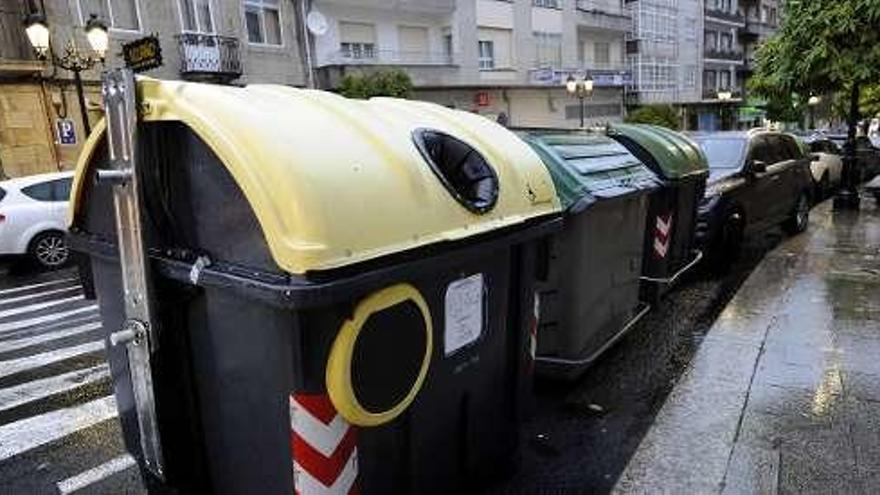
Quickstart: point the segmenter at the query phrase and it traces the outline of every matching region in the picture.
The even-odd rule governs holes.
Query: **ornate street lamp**
[[[593,79],[588,75],[581,79],[576,79],[573,75],[569,75],[566,81],[566,89],[569,94],[578,98],[580,105],[580,126],[582,129],[585,125],[585,98],[591,97],[593,90]]]
[[[86,36],[94,55],[81,52],[72,39],[66,43],[60,56],[53,50],[50,41],[50,31],[45,16],[41,13],[32,13],[25,17],[25,32],[38,58],[42,60],[48,59],[56,66],[73,73],[81,114],[83,127],[87,136],[92,131],[88,119],[83,87],[81,76],[81,72],[90,69],[99,63],[103,63],[109,42],[107,27],[95,15],[91,15],[85,27]]]
[[[810,115],[810,121],[809,125],[811,130],[815,130],[815,107],[820,103],[821,99],[819,96],[813,95],[808,99],[808,103]]]

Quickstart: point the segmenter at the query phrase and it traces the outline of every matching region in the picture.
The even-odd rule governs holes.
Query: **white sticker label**
[[[445,355],[449,356],[461,348],[477,340],[481,336],[484,319],[484,280],[482,274],[477,274],[457,280],[448,285],[445,297],[445,322],[444,345]]]

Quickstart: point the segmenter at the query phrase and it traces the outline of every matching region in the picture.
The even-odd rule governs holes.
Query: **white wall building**
[[[328,21],[327,33],[314,38],[315,63],[321,87],[336,88],[344,75],[391,67],[401,68],[411,75],[417,97],[480,113],[493,118],[504,112],[514,126],[578,126],[580,113],[579,100],[566,93],[564,86],[568,76],[594,79],[595,92],[584,102],[587,125],[621,120],[623,113],[623,88],[631,80],[624,58],[624,35],[631,22],[619,0],[402,0],[395,1],[364,0],[314,0],[311,7],[322,13]]]

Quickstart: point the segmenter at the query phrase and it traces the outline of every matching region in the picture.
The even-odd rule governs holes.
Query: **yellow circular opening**
[[[328,394],[337,411],[350,423],[360,426],[376,426],[389,422],[406,410],[415,398],[422,386],[430,364],[433,346],[433,330],[429,307],[419,291],[413,285],[401,283],[376,291],[358,303],[352,316],[344,322],[331,348],[326,369],[325,377]],[[418,307],[424,321],[425,341],[425,351],[418,374],[409,391],[394,407],[378,413],[369,411],[360,403],[354,391],[351,374],[352,363],[355,345],[364,324],[371,315],[410,300]]]

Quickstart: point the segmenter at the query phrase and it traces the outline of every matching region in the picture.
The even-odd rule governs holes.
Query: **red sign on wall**
[[[475,101],[476,105],[481,107],[485,107],[490,105],[490,96],[488,92],[484,91],[480,91],[475,94]]]

